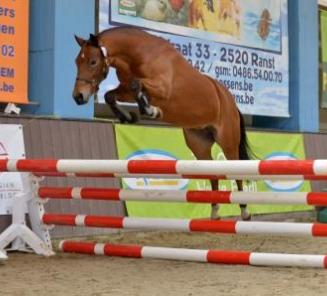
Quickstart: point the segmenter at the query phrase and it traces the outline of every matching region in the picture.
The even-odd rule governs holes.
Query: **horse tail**
[[[249,148],[248,140],[246,134],[244,118],[240,111],[238,110],[240,121],[240,135],[239,154],[239,159],[242,160],[249,160],[251,159],[250,155],[253,156],[253,153],[250,147]]]

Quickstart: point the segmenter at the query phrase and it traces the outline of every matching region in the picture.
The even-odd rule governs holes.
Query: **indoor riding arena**
[[[327,75],[327,1],[322,0],[55,0],[2,0],[0,7],[0,295],[92,295],[96,296],[115,295],[266,295],[325,295],[327,290]]]

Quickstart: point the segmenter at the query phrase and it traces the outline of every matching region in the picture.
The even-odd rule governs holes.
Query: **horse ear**
[[[99,46],[97,37],[93,34],[90,34],[90,36],[89,41],[91,45],[97,47]]]
[[[80,46],[83,46],[86,42],[87,41],[82,38],[75,35],[74,34],[75,39]]]

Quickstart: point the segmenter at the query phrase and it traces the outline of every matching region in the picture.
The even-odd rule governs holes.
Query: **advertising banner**
[[[118,153],[119,159],[177,159],[190,160],[195,159],[192,153],[187,147],[184,140],[182,130],[177,128],[148,127],[125,125],[116,125],[115,128]],[[289,134],[251,132],[247,133],[250,145],[254,153],[261,159],[305,159],[303,136],[299,134]],[[128,215],[133,216],[174,217],[209,217],[210,213],[210,205],[205,205],[181,203],[135,202],[130,202],[127,203]],[[173,179],[141,178],[123,178],[123,188],[140,189],[167,189],[178,190],[182,189],[197,190],[211,190],[210,182],[205,180]],[[245,191],[310,191],[310,183],[302,181],[250,181],[243,182]],[[251,205],[249,207],[250,212],[254,214],[262,213],[285,212],[311,209],[305,206]],[[221,205],[220,214],[223,216],[240,215],[240,210],[237,205]],[[219,185],[221,190],[237,190],[235,181],[220,181]],[[220,160],[225,159],[223,154],[218,146],[214,145],[212,151],[215,160]]]
[[[320,10],[320,21],[321,29],[320,27],[321,33],[321,46],[322,66],[321,89],[321,105],[323,108],[327,108],[327,11],[325,10]]]
[[[213,77],[228,87],[234,96],[241,111],[246,114],[285,117],[289,117],[288,88],[289,77],[288,70],[288,37],[287,0],[194,0],[190,1],[180,0],[99,0],[99,31],[115,26],[130,25],[142,28],[169,41],[193,66],[203,73]],[[117,80],[113,72],[103,84],[99,93],[99,100],[103,100],[103,93],[117,85]]]
[[[14,159],[25,158],[25,152],[22,125],[0,124],[0,159],[4,159],[9,158]],[[14,194],[20,193],[23,189],[22,179],[21,178],[20,173],[10,173],[2,172],[0,175],[0,215],[11,214],[12,212],[12,204]]]
[[[29,29],[29,0],[20,1],[6,0],[1,0],[0,3],[0,102],[24,103],[28,102],[27,96],[28,78],[28,51]]]

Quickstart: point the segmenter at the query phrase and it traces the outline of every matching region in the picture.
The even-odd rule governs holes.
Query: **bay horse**
[[[81,48],[76,60],[77,76],[73,92],[73,96],[77,104],[86,104],[91,96],[98,90],[100,84],[106,77],[110,67],[115,68],[120,85],[116,88],[105,93],[105,100],[109,105],[117,118],[122,122],[135,122],[137,118],[134,113],[123,110],[116,102],[117,100],[125,102],[137,102],[141,113],[182,128],[186,144],[198,160],[212,160],[211,147],[216,142],[222,149],[228,160],[249,159],[249,154],[245,131],[244,120],[236,105],[234,97],[226,87],[207,75],[202,74],[190,65],[182,55],[168,41],[133,27],[118,27],[101,32],[96,36],[91,33],[88,41],[76,36],[74,37]],[[246,205],[240,205],[242,219],[247,221],[251,217],[246,209]],[[213,203],[211,213],[211,219],[218,219],[218,205]],[[212,190],[218,190],[218,180],[211,180]],[[237,180],[238,189],[242,191],[242,181]]]

